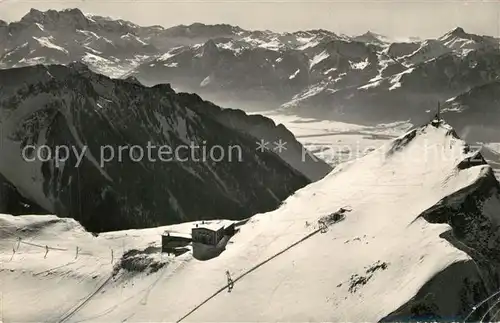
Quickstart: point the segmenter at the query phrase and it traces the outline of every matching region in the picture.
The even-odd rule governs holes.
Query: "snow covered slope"
[[[428,60],[436,58],[444,54],[451,52],[452,50],[444,45],[438,40],[426,40],[420,44],[420,47],[414,52],[406,56],[401,57],[407,64],[414,65],[428,61]]]
[[[414,319],[445,319],[458,320],[468,317],[476,321],[484,315],[497,298],[493,298],[473,311],[472,307],[500,288],[498,281],[499,260],[500,188],[489,167],[480,156],[459,139],[447,124],[428,125],[416,129],[360,159],[340,166],[322,180],[305,187],[286,200],[278,210],[252,217],[233,238],[227,249],[218,258],[204,262],[195,261],[188,253],[175,259],[166,259],[153,251],[160,238],[154,229],[104,234],[95,239],[71,221],[42,218],[1,216],[1,244],[3,308],[3,318],[8,321],[108,322],[143,321],[237,322],[297,321],[366,322]],[[123,242],[122,249],[140,249],[146,264],[144,272],[116,270],[113,277],[109,248],[116,250]],[[44,260],[44,250],[23,243],[10,261],[16,234],[33,244],[53,246],[64,250],[51,249]],[[229,270],[236,284],[230,294],[225,290],[225,270]],[[343,207],[347,210],[335,223],[329,215]],[[329,226],[321,234],[316,221],[325,217]],[[75,260],[75,245],[82,246],[82,254]],[[193,224],[184,224],[184,231]]]

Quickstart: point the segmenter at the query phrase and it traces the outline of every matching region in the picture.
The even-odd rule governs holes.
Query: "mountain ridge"
[[[369,31],[363,35],[384,38],[379,42],[361,42],[352,37],[321,29],[280,33],[269,31],[251,31],[227,24],[207,25],[200,23],[176,26],[171,29],[156,26],[142,27],[125,21],[82,14],[78,11],[42,13],[36,10],[32,15],[52,16],[73,15],[80,17],[70,24],[86,18],[93,27],[83,31],[47,30],[39,23],[32,23],[22,28],[16,27],[10,37],[8,28],[0,27],[0,39],[9,39],[0,45],[0,65],[5,68],[41,64],[68,64],[74,61],[83,62],[94,71],[115,78],[133,77],[147,86],[168,82],[177,90],[196,93],[220,106],[252,112],[279,109],[283,112],[308,117],[324,118],[369,125],[405,120],[418,124],[428,118],[427,111],[434,109],[437,101],[443,102],[466,92],[473,88],[496,80],[499,76],[500,42],[497,38],[472,34],[458,27],[434,39],[414,40],[407,42],[394,41]],[[463,119],[471,112],[466,110]]]
[[[65,217],[70,216],[80,220],[89,230],[104,231],[121,228],[144,227],[202,218],[210,218],[222,213],[241,219],[250,215],[262,206],[266,209],[276,207],[284,197],[311,180],[290,165],[293,159],[302,160],[300,152],[282,157],[272,151],[255,152],[257,139],[251,132],[226,126],[213,115],[201,112],[209,103],[189,94],[178,94],[168,85],[159,85],[149,88],[128,80],[114,80],[92,72],[83,63],[68,66],[39,66],[0,71],[1,78],[0,85],[4,90],[0,99],[0,120],[3,132],[3,156],[0,160],[0,172],[26,197],[50,212]],[[189,150],[180,157],[184,161],[162,162],[147,159],[136,162],[130,153],[103,164],[103,147],[133,146],[146,147],[146,141],[157,147],[187,145],[192,142],[201,147],[206,142],[207,151],[218,145],[222,147],[240,146],[240,155],[226,156],[219,162],[187,158]],[[76,151],[85,151],[84,158],[80,161],[73,155],[61,165],[55,160],[27,162],[21,158],[23,148],[28,145],[55,147],[75,147]],[[317,165],[324,175],[332,169],[323,162],[310,159],[302,164]],[[196,193],[198,204],[191,203],[189,189]],[[250,177],[248,170],[253,168],[259,175]],[[169,198],[157,199],[160,192]],[[189,106],[200,106],[198,111]]]

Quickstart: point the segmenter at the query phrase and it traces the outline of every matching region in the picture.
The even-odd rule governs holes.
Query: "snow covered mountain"
[[[414,123],[420,123],[429,118],[425,111],[434,110],[438,101],[445,101],[466,92],[475,87],[480,86],[497,80],[500,75],[500,51],[472,51],[464,56],[448,53],[423,63],[405,69],[397,74],[376,78],[363,85],[337,89],[331,84],[323,84],[313,95],[309,95],[293,105],[302,108],[307,107],[310,114],[328,116],[335,119],[349,121],[354,123],[387,122],[398,120],[410,120]]]
[[[119,77],[140,63],[146,61],[179,45],[191,45],[206,41],[214,37],[226,37],[237,36],[241,34],[240,28],[225,25],[206,26],[201,24],[194,24],[190,26],[178,26],[166,29],[160,26],[142,27],[127,21],[85,14],[78,9],[71,9],[59,11],[51,10],[44,12],[33,9],[19,21],[10,23],[0,21],[0,67],[16,67],[40,64],[65,64],[75,61],[81,61],[88,65],[94,70],[113,77]]]
[[[256,42],[254,36],[241,39],[227,38],[212,39],[202,44],[178,47],[152,61],[140,65],[130,73],[146,84],[155,84],[169,81],[175,87],[188,91],[193,91],[225,106],[253,110],[273,109],[280,104],[283,111],[308,116],[332,119],[355,123],[369,123],[390,122],[409,119],[415,123],[421,123],[429,117],[426,111],[434,109],[437,101],[444,101],[468,91],[472,88],[497,80],[500,72],[500,41],[492,37],[467,34],[460,27],[438,38],[406,43],[391,43],[387,38],[370,32],[354,38],[332,34],[312,32],[291,34],[297,38],[292,42],[272,33],[263,33]]]
[[[361,42],[370,43],[372,43],[378,45],[387,45],[385,44],[391,43],[390,39],[383,35],[369,31],[361,35],[354,37],[353,40]]]
[[[3,265],[0,275],[3,298],[2,315],[6,321],[37,321],[46,320],[62,322],[102,321],[111,322],[133,321],[218,322],[241,321],[258,322],[281,321],[337,322],[416,321],[498,321],[500,250],[500,185],[480,154],[458,138],[451,126],[434,122],[415,129],[360,159],[340,166],[320,181],[310,184],[287,199],[278,210],[253,216],[246,224],[239,224],[239,230],[220,257],[207,261],[196,261],[189,252],[174,258],[159,253],[159,234],[164,231],[188,233],[195,223],[153,229],[106,233],[94,238],[73,220],[50,217],[22,217],[0,216],[0,255]],[[226,270],[233,276],[234,290],[227,292]],[[318,220],[324,223],[323,230],[318,229]]]
[[[443,114],[449,122],[453,123],[459,133],[466,138],[470,138],[482,142],[496,142],[500,136],[499,124],[500,120],[500,81],[495,81],[472,88],[468,91],[446,101],[443,106]]]
[[[0,66],[9,67],[16,67],[29,65],[54,63],[65,64],[78,60],[103,71],[112,76],[119,76],[146,58],[147,54],[156,53],[158,49],[152,44],[144,42],[141,38],[146,36],[139,33],[139,29],[152,34],[156,33],[156,28],[141,28],[129,22],[119,20],[115,21],[106,18],[85,16],[79,9],[59,11],[51,10],[44,12],[33,9],[19,21],[1,25],[0,30],[0,38],[4,40],[0,46]]]
[[[465,32],[463,28],[458,27],[453,30],[439,38],[443,45],[453,50],[463,51],[467,52],[471,50],[484,49],[497,49],[499,45],[498,39],[490,36],[483,36],[472,34]]]
[[[148,88],[131,79],[116,80],[91,72],[84,64],[76,63],[67,67],[60,65],[25,67],[0,71],[0,120],[1,138],[0,173],[23,197],[50,213],[77,219],[89,230],[98,231],[155,226],[192,220],[225,217],[231,219],[241,219],[256,213],[274,209],[288,196],[299,188],[326,175],[332,169],[327,164],[311,157],[289,132],[263,117],[257,120],[242,114],[226,112],[195,95],[174,92],[167,84]],[[281,155],[271,147],[261,151],[256,150],[260,141],[279,140],[287,140],[290,150]],[[261,137],[257,137],[257,128],[267,130]],[[245,127],[238,128],[234,123],[241,123]],[[54,158],[59,148],[59,158]]]
[[[177,47],[156,59],[140,65],[130,73],[146,84],[156,84],[170,81],[176,88],[197,93],[224,106],[239,107],[248,110],[276,108],[305,91],[309,91],[311,85],[336,82],[341,86],[367,81],[378,74],[374,67],[378,59],[377,50],[381,48],[377,45],[353,41],[347,37],[321,31],[309,31],[290,34],[262,33],[254,32],[249,36],[241,39],[223,38],[213,39],[201,44],[190,46]]]
[[[406,64],[411,65],[416,65],[452,52],[453,50],[442,43],[438,40],[434,40],[426,40],[421,43],[419,48],[410,54],[400,57],[400,60],[403,60]]]

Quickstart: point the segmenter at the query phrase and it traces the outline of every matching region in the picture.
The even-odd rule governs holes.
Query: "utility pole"
[[[431,122],[433,123],[431,124],[439,125],[441,122],[441,117],[440,112],[441,114],[440,107],[440,103],[438,100],[437,105],[437,110],[435,115]]]
[[[232,279],[229,271],[226,271],[226,274],[228,282],[228,292],[230,293],[232,290],[234,286],[234,282],[233,279]]]

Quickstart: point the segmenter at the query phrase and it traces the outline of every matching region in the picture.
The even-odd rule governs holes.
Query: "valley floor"
[[[413,124],[405,121],[388,124],[382,124],[372,127],[333,121],[329,120],[321,120],[288,115],[273,111],[258,112],[270,118],[277,124],[282,124],[293,133],[299,142],[318,157],[324,160],[328,163],[334,166],[340,163],[358,158],[403,134],[413,127]],[[498,142],[484,143],[484,147],[489,150],[483,155],[494,170],[497,177],[500,181],[500,138]],[[461,138],[467,141],[467,138]]]

